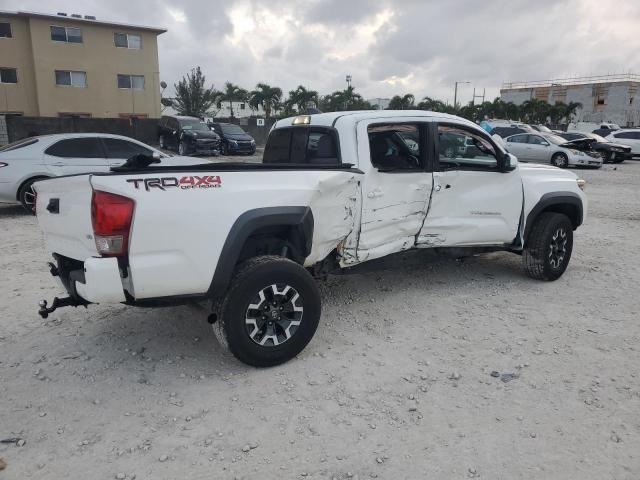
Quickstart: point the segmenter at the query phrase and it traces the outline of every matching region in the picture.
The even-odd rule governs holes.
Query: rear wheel
[[[18,194],[18,199],[25,210],[31,214],[35,215],[35,206],[36,194],[32,184],[47,177],[37,177],[29,180],[22,185]]]
[[[261,256],[249,259],[239,267],[230,285],[228,293],[221,303],[219,309],[220,317],[213,325],[214,331],[221,344],[227,346],[233,355],[246,364],[258,367],[266,367],[281,364],[293,358],[303,350],[312,338],[318,326],[321,312],[321,301],[319,291],[313,278],[302,266],[284,257],[272,256]]]
[[[551,163],[553,165],[560,168],[564,168],[568,167],[568,158],[566,154],[562,153],[557,153],[552,156]]]
[[[538,216],[527,239],[526,245],[523,254],[523,264],[526,272],[531,278],[550,281],[558,279],[565,271],[571,258],[573,243],[573,226],[569,218],[564,214],[552,212],[544,212]]]

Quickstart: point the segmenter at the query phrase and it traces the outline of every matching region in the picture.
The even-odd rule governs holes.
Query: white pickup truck
[[[208,300],[212,310],[209,318],[219,339],[240,360],[255,367],[280,364],[301,352],[315,333],[321,313],[321,301],[314,277],[411,248],[454,248],[459,252],[507,251],[522,255],[525,272],[536,279],[555,280],[563,274],[571,257],[574,230],[585,220],[587,201],[582,189],[585,183],[570,172],[544,165],[521,165],[477,125],[455,116],[421,111],[363,111],[305,115],[278,121],[270,132],[262,163],[210,163],[192,166],[125,166],[108,173],[74,175],[36,182],[38,220],[55,260],[50,272],[62,281],[69,297],[40,302],[40,314],[46,316],[59,306],[114,302],[137,306],[154,306]]]

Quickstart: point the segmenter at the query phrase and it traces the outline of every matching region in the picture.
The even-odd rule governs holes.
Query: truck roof
[[[344,120],[354,124],[362,120],[383,119],[429,117],[436,117],[440,119],[449,119],[465,123],[476,128],[480,128],[477,124],[457,116],[444,113],[421,110],[364,110],[360,111],[346,111],[323,113],[308,115],[310,118],[309,125],[326,126],[335,126],[338,120]],[[277,121],[273,128],[279,128],[287,126],[291,126],[293,121],[297,117],[290,117]]]

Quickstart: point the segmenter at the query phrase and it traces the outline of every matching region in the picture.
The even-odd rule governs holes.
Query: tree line
[[[201,118],[214,115],[213,110],[228,104],[231,116],[235,114],[233,110],[234,102],[246,102],[252,110],[263,109],[266,118],[277,117],[282,118],[306,112],[311,104],[323,112],[378,109],[378,105],[374,105],[367,101],[350,85],[345,89],[321,96],[318,92],[301,85],[288,92],[286,99],[281,88],[258,82],[254,90],[248,90],[227,81],[221,91],[206,85],[206,78],[198,66],[175,84],[175,98],[162,98],[163,105],[172,107],[181,115],[195,116]],[[477,122],[487,118],[496,118],[514,120],[535,124],[546,124],[557,125],[570,122],[571,118],[582,105],[576,102],[550,104],[545,101],[532,98],[519,105],[496,98],[495,100],[478,103],[471,102],[463,106],[450,104],[428,97],[416,102],[415,96],[411,93],[392,97],[387,108],[393,110],[408,110],[415,109],[454,114]]]

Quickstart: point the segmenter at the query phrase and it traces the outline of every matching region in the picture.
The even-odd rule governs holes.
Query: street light
[[[458,85],[461,84],[469,84],[472,82],[466,81],[457,81],[455,82],[454,97],[454,108],[457,108],[457,93]]]

